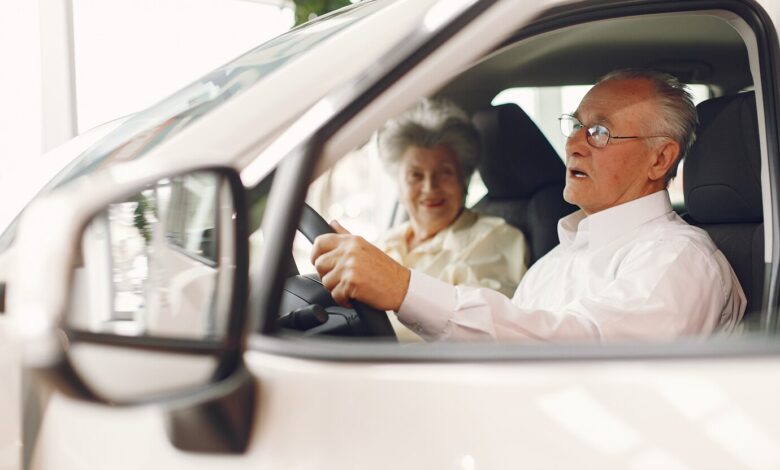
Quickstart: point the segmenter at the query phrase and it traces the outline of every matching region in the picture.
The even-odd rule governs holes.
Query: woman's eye
[[[454,168],[443,168],[439,173],[442,177],[451,178],[456,175]]]

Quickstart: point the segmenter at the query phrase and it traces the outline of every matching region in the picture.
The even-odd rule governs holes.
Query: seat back
[[[482,161],[478,169],[488,191],[487,195],[473,207],[478,212],[502,217],[524,233],[530,248],[530,265],[558,244],[557,223],[559,219],[577,209],[564,201],[562,195],[565,182],[565,166],[547,139],[521,108],[514,104],[504,104],[476,113],[472,120],[482,135]]]
[[[746,322],[755,324],[760,318],[764,287],[764,246],[760,167],[760,152],[755,97],[753,91],[736,95],[716,98],[703,102],[697,107],[700,123],[697,129],[697,140],[684,162],[684,174],[683,181],[688,222],[706,230],[729,261],[739,280],[747,298]]]

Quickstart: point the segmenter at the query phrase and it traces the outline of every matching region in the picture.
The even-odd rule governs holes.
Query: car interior
[[[704,86],[708,97],[697,106],[700,118],[696,141],[678,175],[683,181],[684,201],[674,207],[685,220],[707,231],[732,265],[749,301],[743,322],[750,331],[764,326],[765,278],[771,264],[765,262],[759,127],[749,49],[743,36],[747,26],[724,14],[708,12],[683,14],[632,16],[564,26],[543,17],[511,38],[486,57],[452,79],[434,95],[455,102],[470,114],[482,137],[482,162],[477,169],[487,193],[472,207],[477,212],[500,216],[524,232],[531,250],[531,265],[557,244],[557,220],[577,209],[561,198],[566,174],[562,158],[527,111],[515,103],[492,104],[496,96],[506,89],[591,85],[610,71],[623,68],[650,68],[673,74],[687,84]],[[339,218],[324,205],[314,206],[327,220]],[[354,327],[338,334],[360,335]]]
[[[529,264],[533,263],[558,244],[557,221],[577,209],[564,201],[562,195],[565,184],[565,167],[563,161],[544,135],[523,110],[515,104],[507,103],[479,111],[474,115],[473,120],[482,137],[482,161],[478,169],[488,193],[472,208],[477,212],[501,217],[524,233],[530,249]]]
[[[761,316],[764,285],[764,238],[760,175],[760,154],[755,95],[753,91],[709,99],[697,106],[700,122],[697,132],[697,139],[687,158],[684,185],[687,212],[684,217],[691,224],[705,229],[729,261],[739,279],[747,299],[747,306],[743,324],[755,328]]]

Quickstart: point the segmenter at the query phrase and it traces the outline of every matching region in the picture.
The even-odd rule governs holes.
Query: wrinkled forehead
[[[402,165],[407,167],[428,168],[435,168],[443,165],[458,166],[459,162],[455,153],[447,144],[438,144],[432,147],[424,147],[413,145],[409,146],[402,155],[401,160]]]
[[[616,79],[597,84],[587,93],[576,110],[575,115],[579,120],[586,124],[597,123],[603,123],[607,125],[614,124],[624,121],[632,121],[643,122],[647,120],[657,118],[657,102],[652,84],[646,79]]]

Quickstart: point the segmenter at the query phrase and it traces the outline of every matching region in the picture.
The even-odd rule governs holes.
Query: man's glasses
[[[669,137],[660,135],[650,136],[616,136],[612,135],[607,127],[601,124],[595,124],[587,128],[575,117],[571,115],[564,114],[559,119],[561,131],[565,137],[569,138],[573,136],[583,128],[586,129],[586,139],[589,144],[596,148],[604,148],[609,144],[610,140],[625,139],[640,139],[660,137]]]

